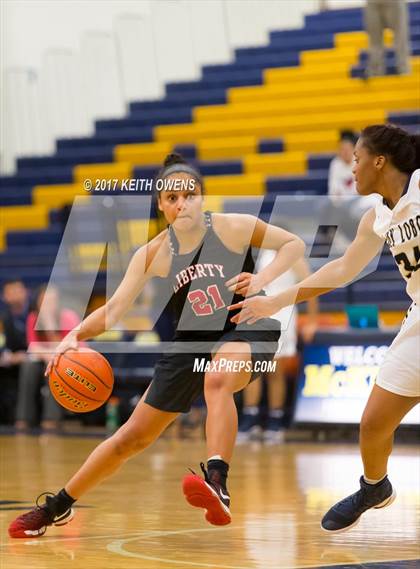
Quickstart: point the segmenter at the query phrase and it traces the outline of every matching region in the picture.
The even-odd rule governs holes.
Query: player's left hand
[[[268,317],[278,311],[273,301],[273,297],[259,296],[255,296],[232,305],[228,306],[228,310],[242,309],[239,313],[231,318],[231,321],[237,324],[244,322],[252,324],[263,318]]]
[[[241,273],[233,277],[225,283],[229,291],[239,294],[243,296],[248,296],[256,294],[261,291],[264,285],[259,275],[245,272],[241,272]]]

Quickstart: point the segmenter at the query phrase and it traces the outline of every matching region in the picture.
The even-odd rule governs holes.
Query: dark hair
[[[3,292],[4,290],[7,285],[14,284],[22,284],[26,289],[25,283],[19,278],[11,278],[4,280],[2,283],[2,288]]]
[[[357,135],[354,131],[350,130],[343,130],[341,131],[340,132],[340,141],[348,141],[355,145],[358,139]]]
[[[175,164],[187,164],[187,162],[183,157],[181,154],[175,152],[168,154],[165,158],[161,171],[164,171],[166,168]]]
[[[162,167],[158,172],[154,180],[154,189],[156,200],[157,200],[160,194],[156,187],[157,181],[164,179],[168,176],[175,173],[184,173],[188,174],[196,180],[200,185],[202,195],[204,192],[204,186],[203,179],[197,168],[196,168],[185,160],[181,154],[173,152],[167,155],[163,163]]]
[[[362,130],[361,135],[363,145],[367,148],[369,152],[375,155],[383,155],[387,157],[398,170],[404,173],[411,174],[415,169],[420,168],[420,135],[411,135],[403,129],[397,126],[389,124],[383,125],[375,125],[369,126]]]

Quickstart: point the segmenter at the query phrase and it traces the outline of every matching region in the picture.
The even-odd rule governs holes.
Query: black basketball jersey
[[[202,241],[197,248],[186,254],[179,254],[179,245],[172,226],[168,227],[172,261],[170,272],[167,278],[172,294],[170,306],[174,314],[176,328],[175,339],[213,338],[237,327],[230,319],[238,312],[227,311],[227,306],[245,299],[242,295],[233,294],[224,283],[241,272],[254,273],[254,261],[252,255],[251,246],[242,254],[238,254],[228,249],[213,230],[211,212],[205,211],[205,223],[207,230]]]

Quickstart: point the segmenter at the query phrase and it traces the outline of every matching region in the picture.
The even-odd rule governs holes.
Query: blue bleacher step
[[[223,73],[237,73],[249,70],[259,70],[272,67],[293,67],[299,65],[299,52],[297,51],[290,53],[282,53],[278,51],[274,51],[274,53],[267,53],[238,57],[234,63],[222,65],[208,65],[203,67],[203,78],[205,79],[210,78]]]
[[[351,69],[351,77],[356,78],[366,78],[367,69],[367,65],[365,64],[360,64],[353,66]],[[397,75],[397,69],[395,64],[391,65],[387,64],[389,65],[386,65],[385,72],[384,76]]]
[[[408,111],[404,112],[400,112],[390,113],[388,116],[388,121],[400,125],[412,125],[412,126],[420,124],[420,111]]]
[[[226,104],[226,94],[225,89],[213,88],[202,91],[196,91],[190,92],[186,91],[181,93],[174,93],[158,101],[150,102],[135,101],[130,104],[130,113],[137,113],[151,110],[156,111],[169,111],[177,107],[190,107],[202,105],[207,105]]]
[[[0,188],[10,187],[15,188],[25,186],[45,185],[54,184],[62,184],[71,183],[73,179],[72,172],[72,168],[64,167],[60,168],[50,168],[40,169],[36,168],[24,170],[23,172],[19,172],[15,175],[0,177]]]
[[[101,163],[105,163],[112,162],[113,158],[113,149],[104,147],[105,148],[95,148],[84,150],[77,150],[73,151],[71,148],[68,152],[62,152],[60,155],[56,154],[51,156],[23,157],[17,159],[17,172],[23,172],[28,169],[53,167],[74,166],[78,164]]]
[[[139,128],[168,124],[188,123],[192,122],[192,112],[190,107],[184,107],[177,109],[169,109],[158,111],[139,112],[133,113],[128,117],[121,119],[103,119],[95,121],[95,129],[96,133],[112,129]]]
[[[22,187],[2,187],[0,194],[0,206],[30,205],[32,202],[32,186],[24,186]]]
[[[328,170],[332,159],[334,158],[335,154],[331,153],[322,153],[318,154],[310,154],[308,157],[308,171],[319,170]]]
[[[58,139],[56,143],[57,147],[57,153],[61,155],[61,150],[94,148],[109,147],[113,147],[118,144],[127,144],[136,143],[153,142],[153,129],[149,127],[146,128],[126,129],[112,131],[108,130],[98,133],[92,137],[66,138]]]
[[[239,86],[245,86],[258,85],[262,84],[262,70],[246,70],[248,71],[228,72],[221,72],[205,79],[193,82],[174,82],[166,84],[166,93],[169,94],[195,90],[200,91],[216,87],[225,88]]]
[[[284,142],[281,138],[276,139],[272,139],[260,139],[258,146],[258,153],[274,153],[283,152],[284,148]]]
[[[177,144],[179,145],[175,145],[173,151],[180,154],[183,158],[191,160],[196,159],[197,155],[197,149],[195,145],[193,144]]]
[[[51,226],[47,229],[44,230],[8,231],[6,237],[8,247],[23,246],[27,247],[31,246],[35,243],[38,245],[54,245],[58,246],[61,242],[63,229],[61,225]]]
[[[327,193],[328,185],[328,170],[322,170],[324,169],[311,171],[308,175],[296,176],[269,176],[266,180],[266,186],[267,192],[291,194],[298,193],[306,194],[306,193],[310,192],[317,195],[324,195]]]
[[[416,41],[412,41],[410,46],[411,50],[411,55],[416,56],[420,55],[420,35],[416,35]],[[396,56],[394,48],[388,48],[385,52],[385,60],[389,66],[395,63]],[[359,57],[359,64],[366,64],[368,60],[369,56],[368,50],[361,50]]]

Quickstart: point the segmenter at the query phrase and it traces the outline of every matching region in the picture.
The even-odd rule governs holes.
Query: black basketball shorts
[[[145,402],[153,407],[163,411],[183,413],[188,412],[196,399],[204,393],[204,385],[205,371],[194,370],[194,363],[196,359],[211,361],[213,355],[223,343],[230,342],[248,342],[251,349],[252,369],[263,367],[261,362],[271,362],[278,349],[278,342],[280,335],[280,324],[272,319],[265,319],[271,323],[267,329],[261,329],[262,320],[258,322],[259,327],[251,326],[226,332],[212,339],[213,346],[208,350],[208,340],[205,344],[207,351],[202,351],[203,342],[196,341],[187,343],[175,341],[170,349],[156,364],[152,381],[147,392]],[[260,372],[252,370],[251,381],[259,377]],[[194,352],[194,345],[198,347]]]

